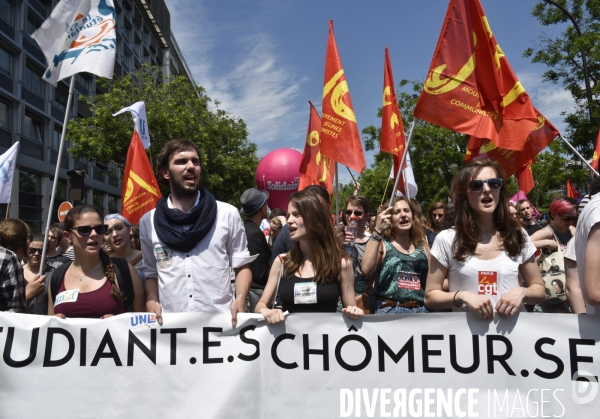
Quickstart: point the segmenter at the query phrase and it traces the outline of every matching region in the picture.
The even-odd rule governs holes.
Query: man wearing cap
[[[208,190],[199,186],[201,171],[200,154],[196,145],[188,140],[170,140],[162,149],[157,159],[157,164],[161,182],[168,185],[170,192],[158,201],[156,209],[146,213],[140,221],[140,238],[144,263],[140,268],[146,277],[146,307],[148,312],[155,313],[158,323],[162,325],[162,313],[191,312],[216,312],[231,311],[232,325],[237,326],[237,312],[245,312],[247,295],[252,279],[249,265],[255,258],[248,253],[246,235],[238,210],[231,205],[217,201]],[[230,273],[232,267],[235,272],[236,295],[232,291]]]
[[[246,217],[244,224],[248,243],[248,249],[251,255],[257,255],[256,259],[250,263],[250,269],[252,273],[252,284],[249,292],[250,312],[253,312],[256,305],[260,299],[268,279],[270,268],[269,262],[271,255],[271,250],[263,233],[260,228],[261,221],[267,217],[267,206],[268,192],[253,188],[245,190],[240,199],[241,205],[241,214]]]

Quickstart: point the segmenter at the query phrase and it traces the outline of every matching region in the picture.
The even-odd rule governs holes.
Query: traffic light
[[[71,170],[66,172],[69,177],[69,201],[80,201],[84,200],[84,193],[85,185],[84,178],[87,176],[85,170]]]

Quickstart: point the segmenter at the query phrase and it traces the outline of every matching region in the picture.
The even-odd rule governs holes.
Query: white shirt
[[[464,262],[457,261],[452,250],[452,243],[456,233],[454,229],[446,229],[437,235],[431,250],[431,255],[437,259],[448,271],[447,275],[450,294],[460,290],[473,292],[475,294],[488,296],[494,309],[501,296],[513,288],[521,286],[518,277],[520,265],[536,253],[536,249],[525,230],[522,231],[527,240],[521,252],[514,257],[510,257],[506,251],[502,252],[499,256],[489,260],[482,260],[472,256],[467,256]],[[464,304],[462,307],[453,307],[453,311],[468,311]],[[525,311],[525,307],[521,304],[520,311]]]
[[[575,247],[575,237],[572,237],[567,244],[566,248],[564,252],[564,257],[565,259],[569,259],[576,262]]]
[[[590,232],[594,226],[596,224],[600,222],[600,194],[597,194],[592,197],[579,216],[575,237],[575,252],[580,283],[583,296],[585,301],[584,282],[584,276],[585,254]],[[600,314],[600,307],[589,305],[586,300],[586,310],[587,314]]]
[[[159,300],[164,313],[199,311],[223,312],[228,311],[233,300],[233,295],[230,279],[230,268],[237,268],[253,261],[257,256],[250,256],[247,247],[247,239],[241,218],[236,208],[226,203],[217,201],[217,216],[214,224],[206,236],[190,251],[182,252],[171,249],[159,240],[154,227],[155,210],[145,213],[140,222],[140,239],[144,263],[140,268],[147,278],[158,278]]]

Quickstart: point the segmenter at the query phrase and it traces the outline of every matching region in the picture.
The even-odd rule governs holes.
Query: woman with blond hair
[[[429,311],[424,303],[424,291],[427,278],[429,249],[420,220],[415,217],[416,210],[411,202],[404,197],[395,197],[391,207],[384,210],[377,216],[376,225],[368,243],[362,259],[362,271],[365,276],[376,275],[374,286],[374,308],[377,314],[412,313],[424,313]]]
[[[275,258],[268,280],[261,298],[255,309],[255,313],[261,313],[270,324],[284,321],[283,310],[291,313],[312,312],[336,312],[338,300],[341,298],[344,307],[342,311],[352,318],[356,319],[363,315],[363,311],[355,305],[353,266],[335,236],[333,225],[330,221],[330,212],[327,204],[318,194],[308,191],[301,191],[291,195],[288,208],[289,216],[287,221],[293,246],[288,253]],[[282,303],[282,309],[270,307],[278,294]]]

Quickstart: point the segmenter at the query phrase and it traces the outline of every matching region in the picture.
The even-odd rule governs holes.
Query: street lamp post
[[[581,48],[582,64],[584,75],[589,116],[590,120],[590,124],[593,125],[594,121],[592,110],[592,94],[589,75],[589,71],[587,61],[587,57],[583,45]],[[578,35],[581,39],[582,35],[580,29],[576,21],[573,17],[564,7],[552,0],[542,0],[556,7],[560,10],[571,20]]]

